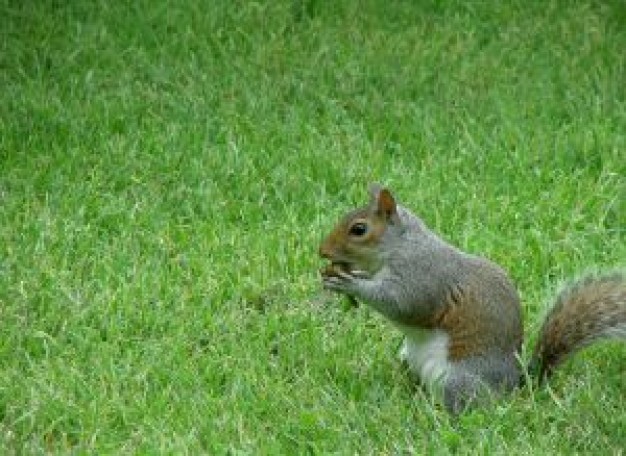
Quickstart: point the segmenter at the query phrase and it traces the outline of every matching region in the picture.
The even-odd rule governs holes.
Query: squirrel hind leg
[[[444,405],[449,412],[456,415],[471,407],[484,405],[513,390],[519,386],[521,375],[520,365],[515,355],[504,355],[499,353],[491,356],[477,356],[456,362],[452,371],[446,380],[443,393]]]

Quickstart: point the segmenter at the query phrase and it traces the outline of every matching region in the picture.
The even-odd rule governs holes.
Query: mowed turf
[[[626,253],[626,7],[622,1],[367,1],[51,2],[0,1],[0,449],[2,454],[447,454],[625,454],[626,346],[616,343],[593,347],[567,363],[545,389],[526,388],[491,407],[475,410],[453,420],[412,383],[395,357],[401,338],[389,324],[363,306],[352,310],[340,298],[321,292],[317,244],[342,213],[366,201],[369,181],[381,181],[445,238],[467,251],[484,254],[505,267],[518,285],[523,301],[528,350],[553,295],[565,280],[589,270],[625,269]]]

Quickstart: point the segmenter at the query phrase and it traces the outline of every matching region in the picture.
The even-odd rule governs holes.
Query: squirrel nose
[[[322,244],[319,248],[318,252],[319,256],[326,259],[330,259],[331,257],[331,250],[327,244],[328,243],[322,243]]]

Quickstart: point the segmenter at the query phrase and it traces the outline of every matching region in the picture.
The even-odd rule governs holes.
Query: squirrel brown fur
[[[516,289],[503,269],[487,259],[466,253],[447,243],[434,233],[417,217],[397,203],[388,189],[373,184],[369,205],[348,213],[322,242],[318,253],[331,263],[321,271],[324,288],[364,301],[396,325],[406,335],[400,356],[424,384],[441,393],[446,409],[457,414],[474,402],[509,391],[522,384],[526,377],[520,362],[523,334],[520,300]],[[622,273],[587,277],[568,287],[561,293],[544,321],[528,371],[541,381],[547,378],[559,364],[578,350],[599,339],[610,338],[626,339],[626,279]]]

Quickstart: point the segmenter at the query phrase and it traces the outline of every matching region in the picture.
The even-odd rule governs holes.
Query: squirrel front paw
[[[347,293],[353,290],[355,285],[354,282],[357,278],[349,273],[342,271],[334,271],[333,275],[323,275],[323,284],[324,288],[333,291],[343,293]]]
[[[322,279],[324,288],[336,292],[350,294],[357,294],[364,284],[360,283],[365,280],[364,275],[358,271],[347,271],[337,267],[333,268],[327,268],[321,271]]]
[[[367,286],[366,281],[371,278],[366,272],[356,269],[352,269],[349,264],[341,263],[331,263],[320,271],[324,288],[328,290],[349,295],[360,295],[362,290]]]

